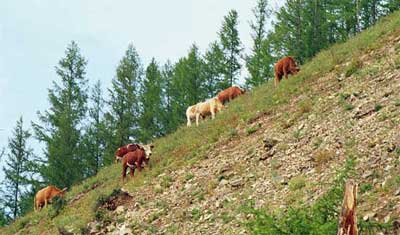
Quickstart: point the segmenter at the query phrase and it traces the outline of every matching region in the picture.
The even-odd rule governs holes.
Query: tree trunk
[[[357,186],[353,180],[350,180],[346,182],[344,197],[341,214],[340,213],[339,222],[339,226],[337,235],[358,235],[357,221],[356,212],[357,187]]]

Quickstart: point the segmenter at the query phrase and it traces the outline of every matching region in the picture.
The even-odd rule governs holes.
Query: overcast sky
[[[223,16],[227,14],[230,9],[236,9],[239,14],[239,31],[242,42],[247,50],[251,45],[250,29],[248,23],[253,17],[251,9],[255,6],[257,0],[121,0],[0,0],[0,148],[5,147],[18,118],[22,115],[24,120],[25,128],[30,127],[30,121],[37,121],[37,110],[44,111],[48,106],[48,94],[47,89],[51,87],[51,82],[58,79],[55,73],[54,67],[63,56],[67,45],[73,40],[77,42],[84,57],[88,60],[87,75],[91,83],[98,79],[102,81],[103,89],[109,86],[114,75],[116,66],[126,50],[129,43],[133,43],[145,65],[154,57],[162,64],[168,59],[174,62],[179,58],[186,55],[191,44],[196,43],[203,53],[211,42],[217,39],[217,33],[221,26]],[[283,0],[273,0],[269,5],[275,8],[282,4]],[[33,146],[37,154],[40,154],[38,146]],[[2,177],[2,168],[0,174],[0,181]]]

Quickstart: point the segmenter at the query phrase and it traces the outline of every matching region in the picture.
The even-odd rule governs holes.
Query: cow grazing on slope
[[[34,210],[36,211],[44,207],[45,207],[52,202],[52,199],[57,196],[63,197],[67,189],[68,188],[63,188],[65,189],[61,190],[51,185],[48,186],[42,189],[37,192],[34,198]]]
[[[196,117],[196,109],[197,103],[196,105],[190,106],[187,108],[186,112],[187,122],[187,126],[191,126],[191,120],[194,120]],[[199,116],[203,119],[204,117],[201,115]]]
[[[204,102],[198,103],[196,106],[196,111],[195,109],[196,117],[196,124],[198,127],[199,123],[199,119],[201,116],[204,117],[211,115],[211,118],[214,119],[216,113],[223,109],[224,106],[223,105],[221,101],[216,97],[209,99]]]
[[[126,172],[129,167],[130,170],[130,174],[133,178],[135,169],[137,168],[140,173],[144,163],[144,165],[149,165],[150,157],[152,154],[152,150],[154,147],[153,143],[148,145],[137,145],[139,146],[135,151],[129,152],[123,157],[122,163],[122,180],[123,184],[125,182]]]
[[[115,153],[115,163],[116,163],[123,158],[123,156],[129,152],[135,151],[139,146],[138,144],[130,144],[123,146],[117,149]]]
[[[285,79],[288,79],[288,75],[290,74],[294,75],[298,73],[300,70],[297,66],[295,61],[293,57],[288,56],[283,58],[276,63],[274,67],[275,79],[275,86],[277,86],[281,80],[284,75]]]
[[[227,102],[229,102],[239,96],[245,93],[245,90],[244,90],[237,86],[232,86],[220,92],[219,92],[217,96],[220,101],[224,104]]]

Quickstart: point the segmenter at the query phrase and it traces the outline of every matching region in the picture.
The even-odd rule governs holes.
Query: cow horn
[[[68,188],[66,187],[62,190],[63,192],[67,191]]]

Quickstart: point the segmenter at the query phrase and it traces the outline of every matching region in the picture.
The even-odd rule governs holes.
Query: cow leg
[[[276,71],[275,73],[275,77],[274,82],[275,86],[279,86],[278,85],[280,81],[279,75]]]
[[[130,175],[132,179],[134,177],[134,173],[135,169],[134,168],[130,168]]]
[[[200,114],[198,113],[196,113],[196,126],[200,125],[199,124],[199,120]]]
[[[288,72],[285,68],[283,71],[285,79],[288,79]]]
[[[44,208],[46,208],[48,203],[47,199],[45,199],[45,203]]]
[[[191,121],[190,116],[187,116],[187,126],[191,126]]]
[[[126,173],[127,165],[125,164],[123,164],[122,171],[122,183],[124,183],[126,175]]]

